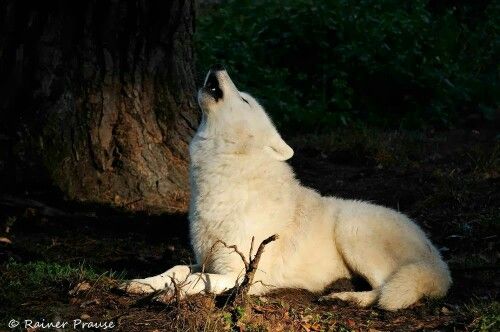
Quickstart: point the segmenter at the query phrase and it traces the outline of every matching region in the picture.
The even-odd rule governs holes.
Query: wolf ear
[[[272,138],[268,143],[270,143],[264,146],[264,150],[272,156],[275,160],[284,161],[289,159],[293,156],[294,152],[292,148],[286,144],[284,140],[278,135]]]

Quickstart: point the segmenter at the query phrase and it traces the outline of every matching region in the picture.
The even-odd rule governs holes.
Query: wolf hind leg
[[[361,307],[367,307],[373,305],[378,299],[380,293],[378,289],[375,289],[370,291],[348,292],[343,292],[333,293],[320,297],[318,301],[328,301],[339,300],[347,302],[353,303]]]

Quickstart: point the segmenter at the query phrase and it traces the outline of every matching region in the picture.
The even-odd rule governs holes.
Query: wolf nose
[[[212,65],[210,69],[210,71],[215,72],[221,71],[225,71],[225,68],[222,64],[218,63],[213,65]]]

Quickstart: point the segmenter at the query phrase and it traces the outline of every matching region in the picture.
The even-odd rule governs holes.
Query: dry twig
[[[249,263],[245,265],[246,271],[243,281],[239,287],[236,293],[236,299],[243,300],[243,304],[245,302],[250,288],[253,283],[253,280],[259,264],[262,255],[264,251],[265,246],[270,243],[278,239],[278,235],[276,234],[267,238],[261,242],[254,257],[251,259],[252,248],[250,252],[250,259]],[[251,248],[253,245],[254,239],[252,239],[252,243]]]
[[[216,240],[218,241],[215,241],[210,250],[210,254],[212,253],[214,248],[217,244],[221,244],[225,247],[229,249],[233,249],[235,253],[236,253],[239,255],[243,262],[245,266],[245,270],[248,270],[249,266],[249,262],[246,259],[244,255],[241,251],[239,251],[236,245],[229,245],[225,242],[221,240]]]
[[[245,305],[250,288],[253,284],[253,280],[266,245],[278,239],[278,235],[274,234],[261,242],[254,257],[252,258],[255,237],[252,238],[249,254],[249,260],[247,260],[244,254],[240,251],[236,245],[229,245],[225,242],[221,240],[217,240],[212,246],[209,253],[212,253],[216,245],[220,244],[229,249],[233,249],[240,257],[245,267],[245,274],[242,283],[228,293],[231,294],[229,302],[233,307],[237,301],[241,305]]]

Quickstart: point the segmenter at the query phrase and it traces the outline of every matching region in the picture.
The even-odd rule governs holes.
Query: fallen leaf
[[[82,292],[87,291],[93,287],[87,282],[85,281],[78,283],[73,289],[69,291],[69,295],[75,295]]]
[[[310,326],[311,331],[321,331],[321,325],[319,323],[315,323]]]
[[[11,244],[12,242],[11,240],[5,237],[0,237],[0,243],[2,243]]]
[[[446,315],[451,315],[453,312],[449,309],[446,307],[442,307],[441,309],[441,313],[442,313]]]

